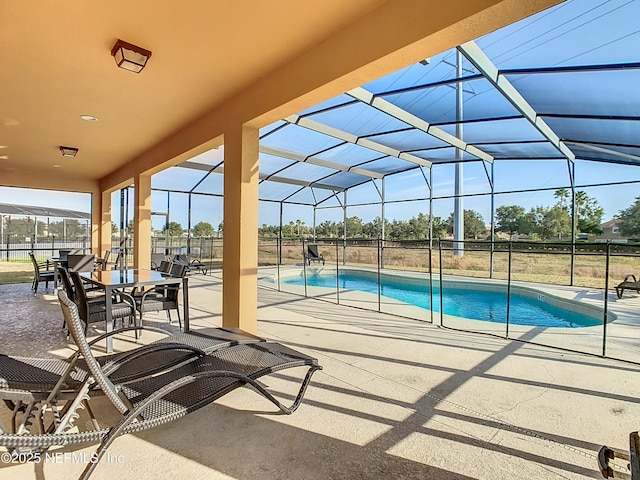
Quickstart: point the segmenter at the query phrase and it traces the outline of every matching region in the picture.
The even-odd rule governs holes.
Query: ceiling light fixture
[[[61,152],[64,157],[75,157],[78,152],[78,148],[71,147],[65,146],[61,146],[59,147]]]
[[[81,115],[81,117],[80,118],[84,120],[93,122],[98,121],[98,118],[95,117],[91,115]]]
[[[142,48],[118,39],[112,49],[111,53],[115,60],[118,67],[137,73],[142,71],[151,55],[151,51]]]

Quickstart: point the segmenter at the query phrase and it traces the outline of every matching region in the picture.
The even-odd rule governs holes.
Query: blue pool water
[[[501,323],[506,323],[506,289],[502,292],[482,290],[480,284],[476,290],[457,288],[455,283],[445,282],[443,286],[443,313],[465,318]],[[539,299],[516,294],[511,292],[509,320],[510,324],[533,326],[574,328],[600,325],[602,320],[555,306],[545,302],[543,297]],[[429,284],[418,285],[382,277],[381,284],[381,295],[430,310]],[[351,273],[339,272],[338,283],[340,290],[356,290],[378,294],[377,275],[357,272]],[[336,289],[336,275],[307,275],[307,285],[332,288]],[[436,280],[433,285],[433,311],[440,312],[439,285]],[[304,277],[297,277],[283,281],[287,284],[304,285]]]

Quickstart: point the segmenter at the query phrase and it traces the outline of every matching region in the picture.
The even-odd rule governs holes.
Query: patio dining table
[[[141,269],[125,269],[121,270],[101,270],[81,273],[81,276],[87,281],[104,289],[107,303],[106,310],[106,331],[110,333],[113,329],[111,302],[112,293],[116,290],[131,287],[140,287],[166,285],[176,285],[183,284],[182,294],[183,318],[183,332],[189,332],[189,314],[188,281],[188,277],[173,277],[167,274],[155,270]],[[107,353],[113,352],[113,340],[110,335],[106,340]]]

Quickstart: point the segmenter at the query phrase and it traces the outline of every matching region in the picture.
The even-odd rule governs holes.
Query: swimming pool
[[[506,323],[507,300],[506,287],[486,286],[479,283],[444,281],[443,286],[443,310],[445,314],[471,319],[500,323]],[[516,292],[512,289],[509,310],[509,323],[519,325],[549,327],[575,328],[602,325],[602,318],[594,307],[593,315],[564,308],[554,304],[553,297],[541,293],[529,292],[525,294]],[[381,295],[426,309],[431,309],[428,279],[419,283],[414,279],[383,275],[381,279]],[[357,290],[374,294],[378,294],[377,274],[372,272],[340,271],[338,277],[339,290]],[[336,272],[329,274],[307,274],[307,285],[336,289]],[[440,283],[434,278],[433,287],[433,311],[440,312]],[[304,285],[304,277],[300,275],[283,280],[285,284]]]

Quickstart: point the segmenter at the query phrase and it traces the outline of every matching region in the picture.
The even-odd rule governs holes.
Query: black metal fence
[[[498,243],[469,241],[455,243],[451,241],[392,242],[373,240],[319,240],[315,242],[324,259],[324,265],[304,263],[307,242],[296,240],[262,239],[259,245],[259,265],[272,268],[274,283],[262,282],[275,289],[344,305],[413,318],[450,328],[496,336],[632,362],[640,364],[640,319],[636,313],[640,300],[636,292],[627,290],[622,299],[616,298],[615,287],[627,274],[640,271],[640,249],[638,245],[569,243],[503,242]],[[520,325],[515,321],[513,299],[523,295],[545,304],[543,308],[563,308],[589,318],[590,325],[574,324],[565,328],[551,327],[544,324]],[[481,290],[498,290],[500,301],[492,307],[501,319],[487,318],[479,320],[447,313],[447,300],[452,288],[473,290],[475,284]],[[422,289],[422,309],[388,298],[386,292],[393,288]],[[345,276],[366,277],[373,282],[364,295],[344,281]],[[260,278],[270,278],[265,273]]]
[[[58,249],[77,249],[87,253],[91,251],[91,239],[88,237],[76,237],[76,236],[64,238],[52,236],[34,237],[27,238],[30,241],[25,241],[25,237],[21,236],[5,234],[2,237],[0,245],[0,261],[15,262],[30,262],[29,253],[33,253],[38,260],[42,261],[51,256],[58,256]]]

